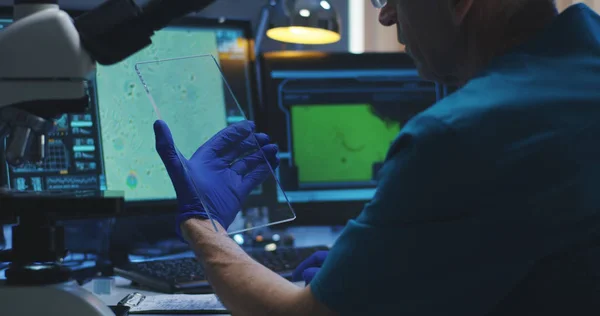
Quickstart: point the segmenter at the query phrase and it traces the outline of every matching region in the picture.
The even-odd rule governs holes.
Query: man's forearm
[[[182,231],[199,259],[203,263],[207,277],[221,300],[234,315],[320,315],[325,313],[326,309],[313,298],[309,288],[300,288],[255,261],[250,257],[225,233],[225,229],[219,226],[219,232],[215,232],[211,223],[207,220],[192,219],[182,223]]]

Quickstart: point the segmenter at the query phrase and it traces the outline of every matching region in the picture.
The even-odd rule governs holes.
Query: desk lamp
[[[260,56],[262,43],[265,35],[271,39],[286,43],[318,45],[335,43],[341,39],[340,28],[340,19],[335,9],[329,0],[268,0],[267,4],[262,8],[258,25],[256,30],[254,48],[255,56]],[[255,64],[258,77],[258,89],[262,92],[262,79],[260,76],[260,62],[258,58]],[[263,106],[262,94],[259,92],[259,105]]]
[[[328,44],[337,42],[341,39],[339,18],[335,10],[332,6],[329,0],[281,0],[274,6],[271,18],[271,25],[265,34],[270,38],[282,42],[300,44]]]

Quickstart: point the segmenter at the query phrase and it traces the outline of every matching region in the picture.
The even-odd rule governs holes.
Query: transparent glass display
[[[135,69],[158,119],[164,121],[170,129],[180,160],[185,172],[190,172],[188,161],[196,151],[214,136],[228,126],[234,124],[245,127],[243,124],[250,124],[251,120],[245,115],[250,111],[239,104],[219,65],[219,61],[212,55],[192,56],[135,63]],[[241,201],[241,206],[234,222],[228,229],[228,233],[234,234],[293,220],[295,215],[286,196],[284,204],[277,200],[277,191],[281,195],[283,191],[280,186],[274,171],[267,159],[268,155],[262,150],[258,140],[254,134],[244,142],[251,141],[250,148],[234,160],[229,167],[237,173],[227,173],[237,179],[227,181],[229,186],[252,175],[253,170],[259,166],[268,172],[268,178],[259,185],[253,186],[250,194]],[[203,180],[215,181],[209,178],[191,182],[213,223],[219,211],[215,209],[224,205],[223,201],[216,201],[216,197],[203,193],[212,185]],[[237,172],[240,168],[235,167],[236,162],[250,155],[255,159],[251,166],[241,173]],[[215,183],[215,188],[223,188],[222,184]],[[261,132],[259,125],[254,132]]]

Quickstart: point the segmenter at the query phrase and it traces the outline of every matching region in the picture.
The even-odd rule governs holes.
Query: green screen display
[[[328,104],[326,105],[299,105],[291,106],[292,135],[294,162],[298,170],[298,179],[300,183],[349,182],[363,182],[373,180],[373,164],[383,162],[391,144],[399,133],[401,126],[397,123],[392,124],[381,119],[373,113],[369,104]]]

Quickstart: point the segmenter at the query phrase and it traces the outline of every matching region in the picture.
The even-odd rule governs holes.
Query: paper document
[[[212,294],[199,295],[177,294],[173,294],[171,295],[164,295],[148,296],[136,306],[132,307],[129,312],[131,314],[138,314],[142,313],[159,314],[194,313],[227,313],[226,309],[216,296]]]

